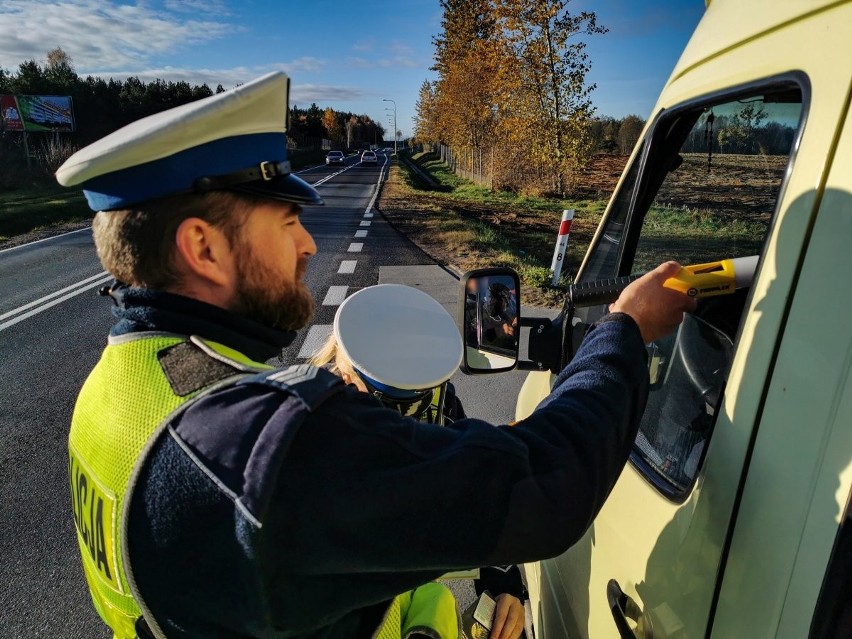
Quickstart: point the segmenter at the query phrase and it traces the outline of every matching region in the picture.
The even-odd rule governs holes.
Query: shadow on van
[[[692,490],[683,504],[667,502],[650,484],[639,479],[635,468],[626,469],[596,521],[579,542],[561,556],[541,563],[541,636],[547,638],[617,636],[612,614],[605,620],[607,580],[615,578],[651,620],[657,637],[750,636],[780,624],[785,605],[799,606],[819,592],[840,522],[845,522],[849,480],[837,480],[850,464],[852,422],[845,420],[842,398],[851,385],[852,335],[848,328],[849,294],[825,281],[827,273],[852,273],[852,253],[847,246],[852,233],[852,197],[848,192],[828,189],[820,200],[813,189],[797,198],[784,210],[771,234],[772,242],[759,269],[764,286],[749,297],[750,323],[738,332],[733,370]],[[670,513],[667,521],[620,516],[619,508],[626,503],[639,510],[653,502],[647,513]],[[846,612],[841,602],[829,607],[839,621]],[[840,592],[848,592],[850,562],[846,562],[846,586]],[[807,630],[811,624],[810,616],[796,622]]]

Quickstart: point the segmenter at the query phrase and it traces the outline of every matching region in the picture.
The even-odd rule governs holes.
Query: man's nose
[[[310,256],[315,255],[317,251],[317,248],[314,240],[310,233],[302,225],[302,235],[300,239],[299,247],[301,255]]]

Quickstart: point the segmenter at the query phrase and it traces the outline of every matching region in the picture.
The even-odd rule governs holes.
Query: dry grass
[[[577,208],[562,281],[563,285],[569,283],[569,274],[575,272],[598,223],[604,203],[596,201],[573,202],[547,201],[493,193],[467,186],[464,193],[429,191],[418,189],[407,171],[395,165],[391,169],[378,202],[378,209],[396,228],[419,246],[438,263],[463,271],[489,266],[508,266],[517,270],[523,279],[524,303],[549,306],[561,304],[562,293],[549,287],[549,269],[563,208]]]
[[[562,293],[549,287],[549,268],[563,207],[576,210],[560,285],[570,283],[569,274],[575,274],[628,158],[621,156],[595,155],[580,177],[581,189],[576,200],[564,201],[527,198],[510,194],[497,194],[445,174],[447,168],[426,155],[419,161],[446,189],[442,191],[423,190],[406,168],[393,165],[377,206],[388,220],[439,263],[464,271],[484,266],[511,266],[522,276],[525,303],[545,305],[560,304]],[[666,259],[678,259],[685,264],[718,252],[722,254],[731,247],[738,247],[739,255],[758,251],[775,203],[775,197],[788,160],[783,156],[714,155],[710,167],[704,154],[684,154],[682,165],[666,177],[643,227],[644,242],[636,263],[654,265]]]

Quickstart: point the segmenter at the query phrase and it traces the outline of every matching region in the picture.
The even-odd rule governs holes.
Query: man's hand
[[[507,593],[503,593],[496,597],[496,606],[492,621],[492,626],[490,635],[490,639],[518,639],[524,629],[525,613],[523,605],[519,599]]]
[[[663,283],[668,279],[677,276],[681,268],[677,262],[671,261],[662,264],[627,286],[616,301],[608,308],[612,312],[621,312],[631,316],[639,327],[643,341],[647,344],[668,334],[682,322],[684,311],[693,311],[696,307],[696,300],[676,290],[664,287]]]

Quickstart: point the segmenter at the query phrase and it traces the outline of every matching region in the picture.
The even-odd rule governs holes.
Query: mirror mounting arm
[[[528,352],[529,360],[518,362],[518,368],[522,370],[542,371],[547,370],[555,374],[559,373],[561,369],[563,332],[562,323],[562,314],[553,321],[546,318],[521,318],[521,326],[529,327],[530,331],[528,339]]]

